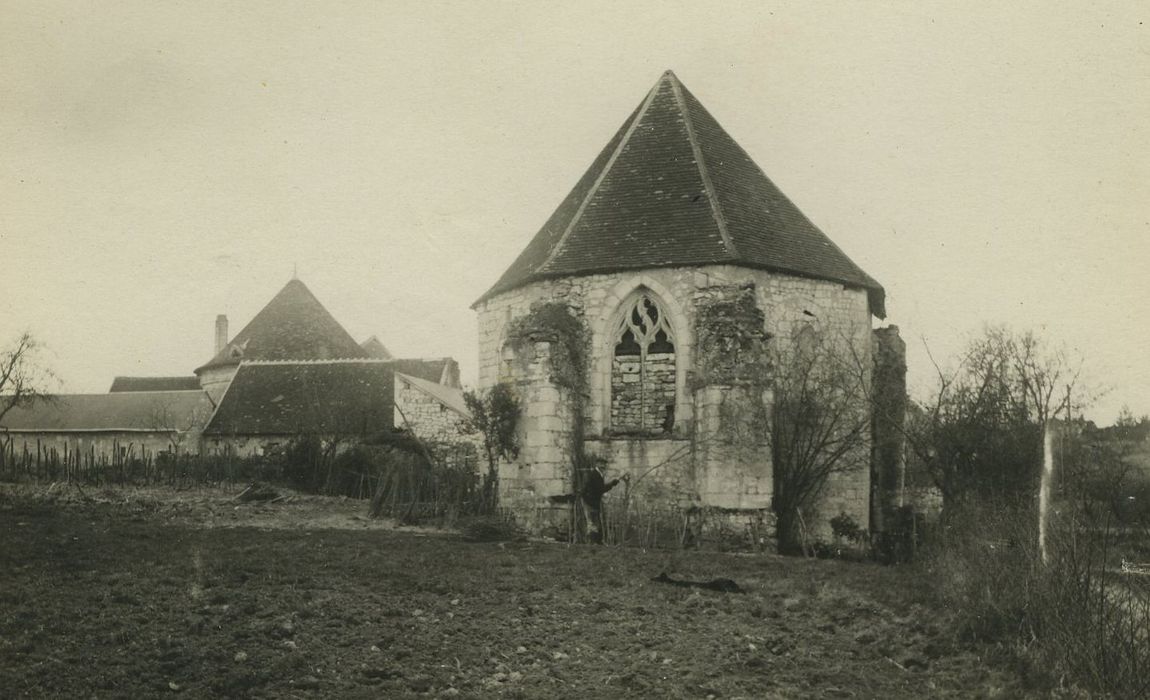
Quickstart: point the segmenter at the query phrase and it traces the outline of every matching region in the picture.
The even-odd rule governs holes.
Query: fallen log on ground
[[[718,578],[705,582],[700,582],[670,578],[666,572],[662,572],[660,575],[651,579],[653,582],[664,583],[681,587],[690,587],[716,591],[726,593],[740,593],[744,592],[735,581],[725,578]]]

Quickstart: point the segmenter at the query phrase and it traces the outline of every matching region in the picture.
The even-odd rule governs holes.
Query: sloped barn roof
[[[10,430],[23,432],[136,431],[159,432],[202,428],[212,414],[212,405],[206,393],[196,390],[190,391],[120,392],[116,393],[55,395],[52,399],[13,409],[5,415],[0,425]]]
[[[385,362],[374,360],[335,360],[307,362],[246,362],[241,364],[204,432],[210,435],[283,435],[312,434],[365,436],[393,429],[394,393],[393,369]]]

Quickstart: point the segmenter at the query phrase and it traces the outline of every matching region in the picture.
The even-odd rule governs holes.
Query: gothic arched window
[[[673,427],[676,396],[676,361],[675,342],[672,330],[657,302],[647,293],[642,293],[626,304],[615,331],[611,373],[611,428],[613,432],[652,435],[669,433]]]

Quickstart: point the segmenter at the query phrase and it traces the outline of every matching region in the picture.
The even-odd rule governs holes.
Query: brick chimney
[[[215,325],[215,354],[219,354],[224,349],[228,342],[228,320],[226,315],[222,314],[217,315]]]

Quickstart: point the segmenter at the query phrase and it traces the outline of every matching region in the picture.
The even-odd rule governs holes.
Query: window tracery
[[[613,432],[654,435],[670,432],[673,426],[676,397],[676,354],[674,334],[658,302],[648,293],[644,292],[627,302],[614,334],[611,382],[611,426]]]

